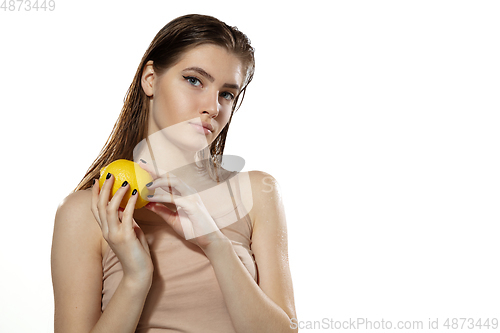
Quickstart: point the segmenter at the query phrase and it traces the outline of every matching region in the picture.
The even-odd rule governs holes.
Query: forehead
[[[204,45],[199,45],[189,50],[182,55],[180,60],[172,67],[181,70],[191,67],[199,67],[203,69],[214,77],[216,81],[225,81],[222,83],[229,83],[228,80],[241,85],[244,78],[243,67],[242,61],[235,55],[224,48],[216,45],[208,44],[202,44]]]

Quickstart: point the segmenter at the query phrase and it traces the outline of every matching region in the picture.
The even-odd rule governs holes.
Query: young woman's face
[[[209,44],[205,44],[196,47],[185,53],[177,63],[159,76],[155,74],[147,75],[153,71],[152,66],[146,66],[143,76],[143,88],[147,95],[151,96],[148,135],[161,131],[164,137],[182,149],[190,151],[197,151],[207,146],[217,137],[229,120],[235,96],[239,93],[244,77],[242,63],[238,58],[221,47]],[[211,125],[212,130],[207,130],[202,127],[204,123]]]

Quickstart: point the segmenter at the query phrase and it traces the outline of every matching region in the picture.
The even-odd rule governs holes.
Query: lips
[[[213,128],[211,124],[204,122],[202,122],[202,126],[205,128],[206,128],[212,132],[213,132]]]
[[[210,124],[202,121],[201,123],[202,127],[207,129],[211,131],[209,132],[213,132],[213,126]],[[198,125],[199,127],[199,123],[191,123],[189,124]]]

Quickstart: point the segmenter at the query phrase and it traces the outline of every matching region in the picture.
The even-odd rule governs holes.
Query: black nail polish
[[[146,184],[146,187],[150,187],[153,183],[154,182],[148,182],[150,183]]]
[[[109,179],[111,177],[111,173],[108,173],[106,177],[106,179]]]
[[[137,189],[134,189],[132,193],[132,196],[136,194],[137,193]]]
[[[147,195],[148,198],[152,198],[154,196],[152,195]]]
[[[126,181],[124,181],[122,185],[122,187],[123,187],[127,186],[128,182]]]
[[[140,161],[146,164],[148,163],[145,161],[146,160],[141,159],[140,160]]]

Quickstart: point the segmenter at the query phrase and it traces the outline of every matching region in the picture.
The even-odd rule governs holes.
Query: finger
[[[147,186],[150,190],[154,190],[154,189],[159,187],[165,190],[172,189],[177,191],[180,195],[185,196],[189,196],[198,192],[189,186],[177,176],[170,174],[165,175],[153,181],[151,185]]]
[[[151,210],[153,212],[161,217],[165,221],[176,231],[177,225],[180,223],[178,211],[174,212],[169,208],[161,204],[151,203],[147,205],[147,209]]]
[[[178,177],[174,175],[171,175],[168,179],[171,187],[180,194],[180,195],[185,197],[191,195],[199,193],[193,188],[187,185],[183,180]]]
[[[99,185],[97,181],[97,179],[94,179],[91,192],[92,193],[91,200],[91,210],[97,222],[101,228],[102,229],[101,221],[100,220],[98,211],[97,206],[98,197],[99,193]]]
[[[155,194],[147,196],[147,201],[151,202],[172,203],[175,204],[179,203],[182,198],[182,196],[171,194],[170,193],[166,194],[159,194],[155,193]]]
[[[158,187],[171,187],[172,185],[172,179],[176,177],[175,176],[171,174],[167,173],[156,179],[155,178],[153,182],[147,184],[146,186],[150,189],[154,189]]]
[[[110,192],[114,182],[114,176],[110,173],[108,173],[102,187],[99,192],[99,196],[97,205],[98,211],[98,215],[101,222],[103,234],[106,238],[109,231],[109,226],[107,221],[106,212],[109,200]]]
[[[114,182],[114,176],[110,173],[108,173],[102,187],[99,192],[99,204],[106,204],[109,202],[110,192]]]
[[[133,216],[135,208],[136,203],[139,195],[137,189],[134,189],[131,196],[128,201],[126,206],[123,212],[122,222],[123,226],[127,228],[128,229],[132,229],[133,227]]]
[[[156,179],[160,177],[164,172],[163,170],[157,169],[157,167],[155,167],[155,162],[149,163],[141,159],[138,164],[139,164],[140,167],[146,171],[151,175],[153,179]]]
[[[156,180],[157,183],[153,183],[156,182],[154,181],[145,185],[150,190],[150,192],[154,192],[156,188],[157,189],[161,189],[162,191],[178,195],[181,195],[181,193],[173,187],[172,187],[170,182],[168,180],[160,178]]]
[[[157,176],[155,170],[148,164],[143,160],[141,159],[139,163],[138,163],[140,167],[149,173],[153,178],[154,180]]]
[[[106,214],[108,226],[110,232],[114,232],[119,227],[120,223],[118,216],[118,211],[120,207],[120,204],[124,196],[130,188],[130,185],[125,181],[122,185],[116,192],[113,197],[108,204],[106,210]]]

